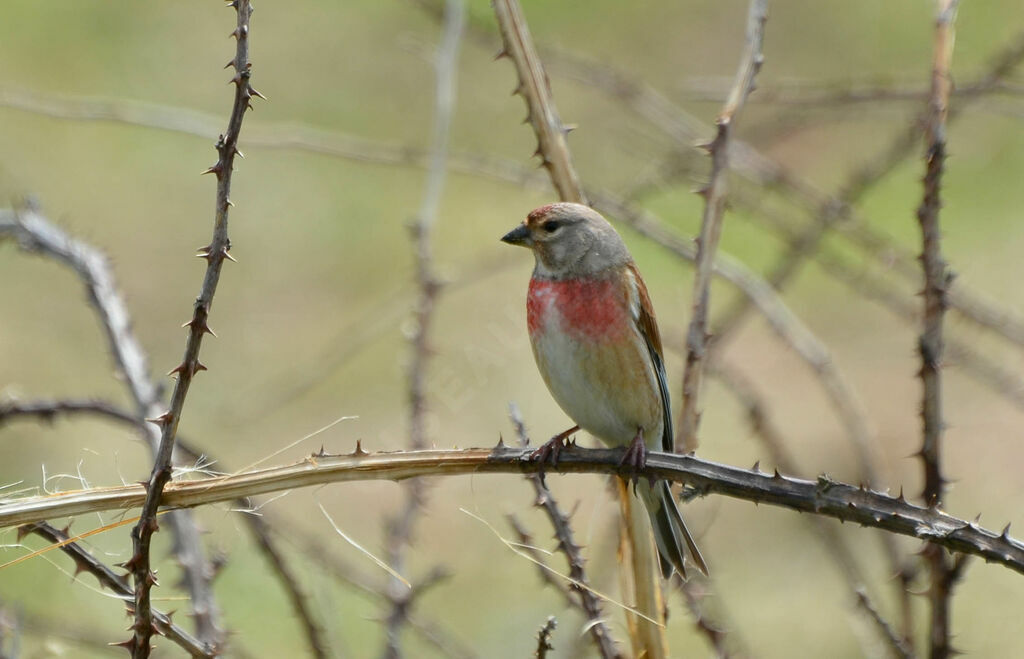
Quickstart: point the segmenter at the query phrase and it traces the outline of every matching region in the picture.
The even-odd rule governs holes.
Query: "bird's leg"
[[[619,463],[620,468],[623,468],[630,472],[630,477],[626,480],[632,480],[635,489],[639,479],[639,474],[646,468],[647,454],[647,448],[643,438],[643,428],[639,426],[637,432],[632,441],[627,447]]]
[[[552,466],[556,466],[562,450],[567,447],[566,440],[569,437],[580,429],[578,425],[576,425],[563,432],[559,433],[543,444],[530,454],[530,460],[540,462],[540,467],[538,472],[543,484],[544,476],[544,466],[549,460]]]

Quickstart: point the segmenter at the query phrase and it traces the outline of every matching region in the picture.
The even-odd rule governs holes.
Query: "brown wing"
[[[662,447],[665,452],[674,452],[674,437],[671,408],[666,372],[664,364],[662,343],[653,307],[648,292],[635,263],[629,263],[627,267],[635,281],[638,300],[636,320],[639,331],[644,337],[657,379],[662,406],[663,418],[663,426]]]

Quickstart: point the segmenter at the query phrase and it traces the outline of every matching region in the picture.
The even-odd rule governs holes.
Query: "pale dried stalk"
[[[918,344],[922,365],[920,372],[923,389],[921,416],[923,428],[923,440],[920,452],[924,475],[923,499],[928,506],[937,509],[943,504],[946,482],[942,474],[941,443],[943,428],[941,366],[943,351],[943,324],[946,305],[946,291],[952,277],[942,256],[939,218],[943,169],[946,153],[946,121],[952,81],[951,67],[954,39],[954,25],[958,0],[937,0],[938,16],[936,20],[929,115],[925,131],[926,152],[925,159],[924,196],[917,213],[922,235],[923,305],[923,325]],[[929,654],[932,659],[945,659],[954,653],[951,643],[950,599],[953,583],[949,576],[952,572],[952,564],[943,547],[927,545],[924,555],[930,567],[931,586],[929,593],[931,616],[929,631]]]
[[[171,371],[177,376],[168,411],[154,419],[161,429],[160,444],[147,487],[148,495],[138,523],[132,530],[133,554],[126,566],[132,574],[135,587],[135,619],[130,649],[134,659],[146,659],[151,651],[150,640],[154,630],[150,610],[150,591],[157,580],[150,566],[150,546],[152,534],[158,530],[156,515],[162,490],[172,477],[171,460],[177,431],[188,390],[195,373],[207,369],[199,360],[199,352],[204,335],[212,332],[207,323],[224,260],[229,258],[228,223],[231,179],[241,125],[252,97],[259,94],[250,85],[251,65],[249,58],[249,26],[252,10],[249,0],[233,0],[230,4],[237,12],[237,27],[231,34],[236,40],[236,53],[230,63],[234,68],[235,95],[226,133],[217,142],[218,162],[206,171],[217,176],[214,232],[210,244],[200,249],[198,256],[207,260],[207,267],[200,293],[194,304],[193,316],[186,325],[189,329],[182,363]]]
[[[145,418],[160,415],[162,408],[160,393],[150,376],[147,357],[132,329],[130,315],[119,292],[106,256],[99,250],[69,235],[33,208],[14,211],[0,211],[0,238],[11,235],[23,250],[40,253],[67,265],[74,270],[87,289],[90,306],[96,313],[107,339],[115,366],[123,378],[136,409],[131,418],[140,431],[152,454],[157,455],[160,444],[160,431],[155,425],[142,423]],[[212,647],[221,640],[217,608],[210,581],[213,571],[203,551],[200,532],[192,515],[185,511],[177,511],[166,516],[173,538],[173,551],[182,568],[183,584],[191,599],[197,636]],[[182,464],[176,453],[172,456],[175,464]]]
[[[535,155],[541,156],[543,166],[547,169],[561,200],[586,204],[587,201],[574,168],[566,139],[569,129],[562,123],[553,100],[548,77],[537,54],[524,16],[517,0],[493,0],[492,3],[505,46],[498,57],[507,56],[513,60],[518,73],[519,85],[515,91],[525,99],[528,110],[526,120],[532,124],[538,140],[538,147]]]
[[[1024,575],[1024,543],[1009,536],[1008,528],[998,534],[939,510],[911,504],[904,499],[835,481],[824,475],[813,481],[732,467],[685,455],[649,452],[647,466],[638,475],[683,483],[699,495],[717,494],[847,521],[934,543],[954,551],[978,556]],[[358,448],[349,455],[315,455],[293,464],[194,481],[169,482],[160,501],[163,508],[179,508],[213,504],[243,497],[331,483],[406,479],[424,476],[447,476],[495,473],[536,474],[542,465],[529,459],[531,450],[507,448],[450,450],[435,449],[411,452],[367,453]],[[61,517],[100,512],[122,511],[141,506],[145,500],[145,486],[135,484],[0,501],[0,529]],[[572,446],[562,451],[558,465],[546,469],[559,473],[620,473],[622,449],[586,449]]]
[[[463,0],[447,0],[441,41],[436,56],[436,78],[435,111],[430,161],[425,189],[420,208],[411,228],[414,242],[418,296],[415,311],[415,329],[410,341],[413,351],[408,380],[410,436],[409,447],[414,450],[426,448],[426,370],[430,352],[429,335],[435,303],[441,285],[433,266],[432,235],[438,216],[446,174],[450,132],[456,97],[458,53],[465,20],[465,6]],[[405,486],[405,501],[401,511],[387,526],[388,564],[398,573],[405,573],[405,552],[411,541],[416,521],[424,502],[425,493],[423,481],[411,480]],[[393,606],[385,624],[385,645],[382,656],[388,659],[396,659],[401,656],[401,629],[406,625],[415,598],[428,584],[422,583],[411,589],[397,578],[391,578],[386,592]]]
[[[763,63],[762,47],[767,16],[767,0],[751,0],[746,27],[746,44],[730,94],[716,121],[716,133],[708,148],[712,163],[708,184],[701,191],[705,201],[700,232],[696,242],[697,250],[693,289],[692,311],[688,334],[682,389],[683,400],[676,440],[676,450],[687,452],[696,450],[698,443],[697,433],[700,415],[698,405],[706,353],[712,265],[721,235],[727,192],[727,176],[729,168],[729,143],[734,120],[741,110],[754,86],[754,80]]]

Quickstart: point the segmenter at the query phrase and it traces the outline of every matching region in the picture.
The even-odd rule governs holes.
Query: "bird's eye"
[[[556,220],[550,220],[543,223],[541,227],[544,231],[548,233],[552,233],[562,226],[562,223]]]

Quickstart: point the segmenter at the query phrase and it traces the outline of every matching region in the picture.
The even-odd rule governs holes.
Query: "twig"
[[[588,582],[581,553],[581,547],[574,542],[574,536],[568,515],[565,514],[539,474],[532,474],[526,478],[533,486],[536,496],[535,504],[544,511],[551,524],[558,542],[558,549],[565,555],[569,568],[569,576],[574,582],[587,586]],[[593,592],[586,587],[570,586],[570,590],[579,596],[578,606],[586,617],[587,623],[586,627],[596,647],[599,656],[605,659],[617,658],[623,656],[616,648],[616,642],[604,621],[600,602]],[[520,445],[526,448],[529,444],[529,438],[520,411],[512,402],[509,406],[509,415]]]
[[[67,531],[59,530],[45,522],[38,522],[19,529],[19,533],[33,533],[42,537],[51,543],[60,545],[59,549],[75,561],[76,573],[87,572],[96,577],[102,587],[107,588],[124,601],[130,613],[133,607],[134,593],[123,578],[75,543],[68,542],[69,538]],[[152,617],[158,633],[166,637],[181,647],[193,657],[216,657],[219,653],[211,645],[192,636],[172,622],[170,616],[156,610],[152,610]],[[130,641],[115,644],[127,647]]]
[[[101,251],[69,235],[33,208],[14,211],[0,211],[0,237],[14,236],[22,250],[41,253],[72,268],[84,284],[88,293],[90,305],[95,312],[106,335],[114,362],[130,393],[135,407],[131,420],[142,428],[141,433],[153,455],[157,454],[160,443],[160,432],[157,426],[141,424],[143,419],[160,414],[162,404],[159,389],[151,379],[145,353],[132,331],[130,316],[117,288],[109,263]],[[168,522],[174,539],[173,551],[183,570],[183,583],[191,598],[197,634],[204,642],[215,644],[221,640],[217,609],[210,582],[213,571],[203,552],[198,528],[190,513],[180,511],[168,515]]]
[[[553,616],[549,616],[544,624],[539,630],[537,634],[537,646],[534,655],[537,659],[546,659],[548,651],[555,649],[551,644],[551,636],[557,625],[557,619]]]
[[[429,335],[435,303],[441,284],[434,270],[432,250],[432,233],[437,220],[446,174],[450,131],[456,96],[458,53],[465,20],[465,6],[463,0],[447,0],[441,40],[436,57],[436,79],[435,112],[430,161],[425,189],[420,208],[411,228],[414,244],[418,293],[415,310],[416,327],[410,341],[413,353],[408,379],[410,436],[409,447],[414,450],[426,448],[426,398],[424,385],[429,354]],[[402,510],[387,526],[388,564],[400,573],[404,571],[405,551],[411,541],[416,519],[424,503],[424,482],[412,479],[405,485],[405,500]],[[416,594],[429,585],[424,583],[411,590],[396,578],[389,580],[387,593],[393,607],[385,622],[385,645],[382,656],[388,659],[396,659],[401,656],[401,629],[407,622]]]
[[[566,136],[571,129],[561,123],[551,92],[549,80],[534,47],[527,23],[517,0],[493,0],[493,6],[503,40],[503,48],[497,57],[511,57],[517,70],[519,83],[514,93],[521,95],[527,104],[528,112],[525,122],[531,123],[538,140],[538,145],[535,155],[542,157],[542,164],[548,171],[561,200],[586,204],[587,200],[579,181],[567,145]]]
[[[866,613],[875,625],[880,634],[888,643],[895,656],[901,659],[912,659],[914,655],[913,649],[907,645],[906,639],[901,637],[880,614],[877,609],[868,597],[866,591],[862,588],[856,591],[857,603]]]
[[[934,543],[956,552],[975,555],[1024,575],[1024,543],[1011,537],[1007,528],[1000,534],[932,508],[917,506],[901,498],[836,481],[824,474],[813,481],[726,466],[689,455],[668,454],[651,451],[646,468],[637,475],[687,484],[695,496],[717,494],[843,520]],[[172,481],[165,489],[160,504],[167,509],[212,504],[262,494],[331,483],[388,480],[398,481],[423,476],[446,476],[493,473],[536,474],[542,465],[528,459],[531,450],[497,447],[492,449],[436,450],[368,454],[359,447],[355,453],[337,456],[317,455],[289,465],[191,481]],[[141,507],[146,497],[145,486],[135,484],[0,501],[0,529],[60,517]],[[562,451],[555,473],[621,473],[621,449],[586,449],[572,446]]]
[[[920,309],[911,297],[900,292],[896,284],[877,275],[871,275],[865,268],[856,269],[827,245],[822,245],[813,258],[823,271],[864,298],[877,302],[897,316],[915,325],[920,322]],[[1002,364],[982,354],[967,342],[948,337],[946,341],[946,352],[949,358],[968,375],[1018,407],[1024,408],[1024,382],[1017,373]],[[759,206],[757,202],[742,195],[733,194],[732,201],[736,206],[745,208],[788,241],[797,240],[800,233],[781,214]],[[1013,314],[1004,309],[1001,313],[1005,323],[992,316],[993,322],[1005,326],[1007,338],[1015,332]],[[999,307],[976,296],[968,304],[990,305],[987,309],[995,314]],[[954,299],[956,290],[955,281],[947,292],[949,301]],[[878,244],[879,253],[885,254],[889,248]],[[915,272],[920,278],[920,265]]]
[[[199,352],[204,334],[212,332],[207,322],[225,258],[231,259],[228,232],[229,207],[233,205],[229,198],[234,158],[239,152],[237,146],[242,122],[252,97],[260,94],[250,85],[251,65],[249,58],[249,26],[252,10],[249,0],[233,0],[230,4],[237,12],[237,27],[231,34],[236,40],[236,54],[230,62],[236,73],[231,81],[235,86],[234,101],[226,132],[217,142],[218,161],[206,171],[217,176],[217,188],[213,237],[209,245],[200,249],[198,256],[207,260],[207,268],[199,295],[195,302],[192,319],[186,324],[189,330],[182,363],[170,372],[178,375],[167,412],[154,419],[161,429],[160,445],[147,486],[148,495],[138,523],[132,530],[133,554],[126,565],[133,577],[136,601],[133,634],[130,647],[133,659],[144,659],[149,656],[153,628],[150,611],[150,591],[156,580],[150,566],[150,546],[152,535],[158,529],[156,514],[162,490],[172,477],[171,461],[176,434],[189,387],[195,374],[207,368],[199,361]]]
[[[747,19],[745,47],[732,89],[725,104],[716,121],[716,135],[707,148],[712,161],[709,182],[700,192],[705,201],[700,232],[696,244],[697,248],[691,319],[687,336],[687,347],[682,385],[683,400],[676,440],[676,449],[687,452],[696,450],[698,443],[697,433],[699,424],[698,400],[702,382],[708,327],[708,313],[713,259],[720,239],[727,194],[728,152],[733,123],[754,87],[754,80],[763,63],[762,47],[767,16],[767,0],[751,0]]]
[[[570,590],[570,586],[564,581],[556,577],[548,566],[544,556],[534,543],[534,538],[518,518],[513,514],[509,513],[506,518],[516,535],[519,544],[518,548],[528,555],[538,566],[538,574],[545,584],[555,589],[562,597],[569,607],[582,609],[581,603],[577,598],[577,593],[582,591],[578,589]]]
[[[916,213],[922,234],[923,301],[924,305],[922,333],[917,344],[922,364],[920,372],[923,389],[921,416],[923,427],[923,440],[920,452],[924,476],[923,498],[927,506],[938,509],[943,504],[946,482],[942,474],[942,392],[940,371],[943,353],[943,324],[946,305],[946,291],[952,277],[941,254],[941,233],[939,221],[941,187],[946,150],[946,121],[952,81],[951,66],[954,38],[954,26],[958,0],[937,0],[938,14],[936,21],[929,115],[925,130],[926,153],[925,158],[924,197]],[[931,659],[947,659],[954,651],[951,645],[950,603],[952,567],[942,547],[928,545],[923,553],[930,566],[931,586],[929,593],[931,620],[929,631],[930,655]]]
[[[929,112],[927,107],[880,155],[855,171],[835,195],[821,193],[808,183],[796,181],[791,174],[780,175],[778,171],[773,178],[787,189],[790,197],[804,205],[812,214],[814,221],[773,268],[767,278],[776,288],[781,289],[799,269],[802,261],[815,252],[828,231],[837,226],[847,225],[851,228],[844,233],[854,232],[858,234],[857,244],[864,247],[866,253],[877,258],[882,254],[877,248],[878,241],[891,242],[867,228],[866,222],[854,213],[853,206],[877,183],[913,152]],[[988,72],[976,83],[980,89],[996,86],[1024,57],[1024,34],[1020,34],[996,56]],[[1024,337],[1024,327],[1015,322],[1008,336],[999,323],[999,315],[976,314],[978,305],[968,305],[959,309],[976,322],[1005,336]],[[722,316],[719,335],[727,334],[730,328],[735,327],[744,314],[742,301]],[[972,299],[976,297],[962,289],[962,298]],[[876,244],[874,250],[867,245]],[[950,118],[957,116],[955,111]]]

